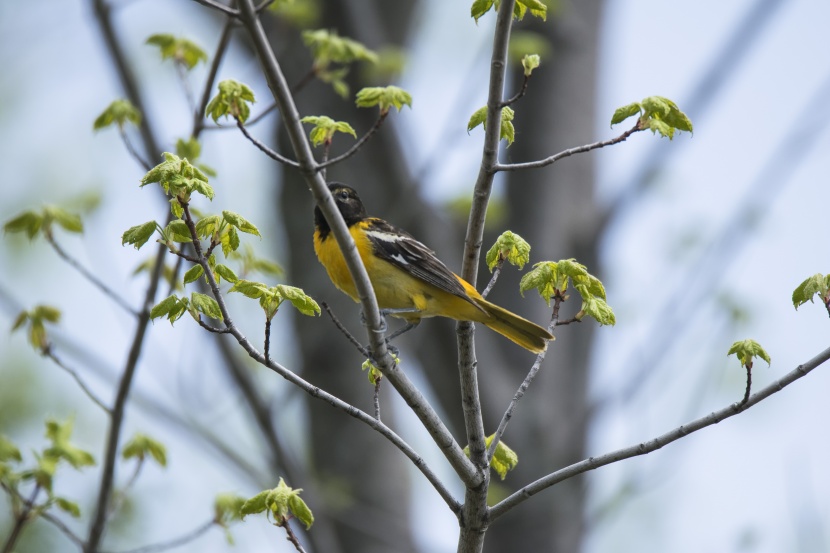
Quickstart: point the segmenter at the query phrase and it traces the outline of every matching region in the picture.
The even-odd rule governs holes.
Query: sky
[[[710,104],[688,110],[696,131],[671,141],[641,133],[623,144],[595,153],[601,201],[612,202],[650,155],[667,156],[649,191],[615,219],[602,247],[605,284],[619,324],[599,330],[592,394],[613,400],[600,413],[588,446],[593,455],[646,440],[742,398],[745,380],[741,367],[725,354],[732,342],[752,336],[772,355],[772,365],[756,364],[753,389],[759,389],[826,348],[827,313],[819,304],[793,309],[789,294],[806,276],[829,270],[824,249],[828,130],[827,85],[830,69],[825,40],[830,4],[816,0],[764,1],[770,11],[744,55],[728,69]],[[731,552],[826,551],[830,537],[819,521],[828,519],[830,480],[825,470],[828,371],[821,368],[752,410],[642,458],[622,462],[590,475],[591,533],[586,552],[622,551]],[[112,130],[92,133],[92,121],[119,93],[86,1],[0,2],[0,146],[0,221],[41,203],[62,203],[90,190],[102,193],[102,206],[88,218],[84,238],[59,237],[66,248],[137,304],[143,285],[129,274],[144,257],[119,244],[123,229],[160,215],[164,208],[156,197],[136,185],[141,173]],[[596,139],[616,136],[608,124],[614,108],[655,94],[672,98],[683,110],[734,30],[756,1],[670,3],[658,1],[610,0],[604,17]],[[99,365],[85,366],[94,389],[107,396],[111,389],[106,367],[119,367],[132,330],[131,318],[100,299],[86,282],[55,259],[46,245],[13,238],[0,241],[0,328],[12,326],[14,304],[52,303],[65,309],[60,332],[98,355]],[[134,506],[145,527],[126,527],[127,536],[160,539],[210,518],[207,482],[245,494],[259,491],[203,457],[207,454],[133,407],[127,432],[149,428],[169,445],[171,464],[167,471],[147,468]],[[489,21],[472,24],[465,2],[451,6],[431,0],[418,16],[428,23],[413,40],[414,55],[403,83],[416,100],[412,110],[402,112],[398,124],[412,134],[417,158],[430,152],[416,138],[427,135],[418,113],[442,114],[463,133],[468,113],[452,113],[429,79],[460,87],[466,75],[442,60],[448,50],[461,50],[458,63],[473,66],[490,33]],[[190,362],[187,348],[197,343],[200,329],[156,323],[137,383],[138,394],[197,412],[212,404],[206,425],[238,431],[242,441],[255,438],[240,428],[237,401],[224,396],[216,367]],[[163,137],[182,136],[189,123],[173,69],[159,62],[143,41],[157,31],[184,34],[212,50],[216,31],[204,25],[204,9],[187,2],[120,1],[119,24],[155,112],[161,113]],[[281,247],[261,198],[268,185],[268,161],[233,131],[206,134],[203,157],[218,170],[217,190],[232,191],[229,207],[261,224],[263,252]],[[38,362],[38,393],[55,417],[75,414],[78,441],[97,453],[104,417],[90,409],[76,409],[84,400],[69,378]],[[426,193],[440,202],[449,185],[474,167],[482,136],[471,132],[432,175]],[[22,364],[36,364],[21,335],[0,334],[0,383]],[[260,98],[267,94],[254,63],[233,50],[220,75],[251,83]],[[181,507],[173,514],[149,507],[173,473],[182,485]],[[235,531],[239,551],[271,538],[270,528],[253,520]],[[453,551],[456,534],[451,525],[424,543],[425,551]],[[648,359],[658,367],[627,400],[621,391]],[[92,472],[67,482],[66,494],[83,497],[95,480]],[[224,551],[222,538],[210,535],[181,550]],[[40,428],[22,428],[18,437],[38,446]],[[261,383],[283,394],[282,383],[263,377]],[[744,213],[750,227],[734,224],[735,213]],[[725,306],[737,309],[741,320],[728,318]],[[427,494],[417,500],[431,506],[436,498]],[[161,371],[173,359],[177,368],[173,373]],[[86,329],[107,329],[106,337]]]

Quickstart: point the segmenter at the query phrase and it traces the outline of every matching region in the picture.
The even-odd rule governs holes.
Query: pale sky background
[[[603,245],[605,281],[619,324],[598,330],[600,341],[594,360],[596,397],[616,397],[667,322],[656,318],[669,301],[671,317],[685,324],[665,349],[659,371],[630,402],[618,401],[600,413],[588,450],[595,455],[651,438],[742,398],[745,372],[725,353],[732,342],[752,336],[772,355],[772,366],[755,364],[754,391],[827,348],[827,312],[815,303],[794,311],[789,296],[801,279],[826,271],[828,95],[813,99],[830,75],[826,38],[830,3],[817,0],[781,1],[746,56],[728,72],[725,84],[705,113],[688,112],[695,125],[695,136],[681,135],[671,142],[641,132],[621,145],[592,154],[598,163],[600,197],[610,202],[650,152],[669,148],[672,154],[649,195],[618,220]],[[826,521],[830,512],[830,477],[826,471],[829,370],[825,366],[750,411],[644,457],[601,469],[590,477],[592,505],[601,512],[625,485],[633,492],[594,523],[586,553],[618,551],[810,553],[830,550]],[[84,238],[59,235],[60,243],[137,305],[145,283],[129,274],[149,253],[119,246],[125,228],[163,215],[164,207],[152,191],[137,188],[142,171],[126,154],[114,130],[92,133],[92,120],[120,93],[86,1],[8,0],[0,4],[0,221],[43,203],[60,203],[90,189],[103,193],[103,205],[87,219]],[[683,109],[702,76],[754,0],[684,2],[619,0],[606,2],[596,139],[613,137],[628,127],[608,128],[614,108],[656,93],[671,98]],[[425,120],[434,115],[459,128],[458,144],[431,178],[427,192],[438,200],[454,194],[449,184],[472,180],[482,133],[463,133],[469,113],[484,101],[470,93],[469,110],[450,114],[438,91],[466,85],[463,71],[490,36],[491,15],[476,26],[469,17],[469,2],[448,3],[433,0],[424,4],[410,68],[402,83],[414,96],[413,108],[395,116],[397,125],[414,132],[415,164],[429,150]],[[59,333],[98,355],[103,372],[120,367],[134,327],[131,319],[100,296],[39,241],[31,246],[14,236],[0,241],[0,328],[10,328],[14,314],[6,296],[25,306],[52,303],[65,310]],[[124,534],[134,547],[172,537],[211,518],[212,496],[228,489],[246,495],[258,491],[203,450],[134,406],[129,410],[126,436],[139,429],[159,437],[169,447],[170,465],[166,471],[147,466],[136,489],[134,508],[141,524],[125,524]],[[153,324],[138,375],[137,392],[179,409],[214,430],[235,433],[242,445],[256,438],[240,424],[238,398],[230,397],[209,355],[190,361],[188,349],[201,342],[201,330],[184,318],[173,330],[164,321]],[[174,71],[142,43],[152,33],[184,34],[213,52],[218,30],[205,26],[204,8],[186,1],[132,0],[119,2],[118,28],[144,83],[166,149],[190,127]],[[283,246],[270,224],[270,162],[234,131],[206,133],[203,159],[219,171],[216,208],[240,212],[259,225],[265,238],[253,244],[269,256]],[[101,458],[103,421],[64,373],[33,355],[21,334],[0,333],[0,398],[20,379],[36,379],[40,409],[60,418],[76,413],[77,440]],[[713,262],[701,256],[741,205],[754,207],[755,225],[750,237]],[[218,76],[248,82],[264,104],[267,93],[255,63],[233,51]],[[281,542],[266,522],[252,519],[234,529],[238,552]],[[455,521],[447,515],[423,538],[425,551],[440,553],[455,550]],[[77,478],[67,469],[57,488],[89,507],[97,478],[91,470]],[[92,364],[74,363],[104,398],[112,396],[111,384]],[[226,551],[222,536],[214,531],[179,551]],[[42,446],[40,426],[16,428],[13,438],[27,450]],[[256,308],[240,301],[232,305],[248,334],[258,333]],[[747,310],[745,323],[730,324],[719,307],[722,296]],[[418,508],[448,515],[431,489],[417,493]],[[440,458],[417,432],[410,437],[441,470]],[[779,149],[796,130],[807,138],[788,151]],[[276,376],[263,374],[262,384],[282,392],[284,385]],[[286,415],[298,421],[302,414],[289,402]],[[694,296],[697,283],[705,283],[706,295]],[[280,360],[292,366],[290,350]],[[257,136],[270,136],[263,124]],[[205,75],[199,67],[194,84]]]

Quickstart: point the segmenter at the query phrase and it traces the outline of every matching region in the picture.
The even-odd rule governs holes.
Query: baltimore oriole
[[[379,218],[369,217],[356,191],[352,188],[340,183],[329,183],[329,188],[338,208],[348,227],[372,284],[380,309],[409,323],[405,330],[415,326],[425,317],[440,316],[458,320],[479,322],[528,350],[537,353],[544,351],[552,335],[545,329],[484,299],[474,287],[448,269],[435,255],[433,251],[404,231]],[[342,254],[320,209],[316,207],[314,211],[314,248],[318,258],[336,287],[358,302],[356,289]]]

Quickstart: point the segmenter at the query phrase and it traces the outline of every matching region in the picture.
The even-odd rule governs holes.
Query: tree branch
[[[210,100],[213,84],[215,82],[219,67],[229,44],[234,21],[234,17],[228,16],[225,21],[208,74],[198,108],[194,111],[192,131],[191,136],[197,139],[205,127],[206,118],[205,113],[206,107]]]
[[[276,161],[295,168],[299,168],[300,166],[298,162],[289,159],[273,150],[252,136],[247,130],[239,118],[235,118],[237,126],[241,131],[245,137],[264,153]]]
[[[239,11],[229,7],[214,0],[193,0],[196,2],[204,6],[221,11],[227,15],[233,17],[239,17]]]
[[[53,350],[52,344],[48,344],[42,351],[43,355],[49,358],[61,368],[72,376],[85,394],[97,405],[107,413],[107,414],[112,415],[112,410],[97,397],[85,383],[76,371],[64,363],[61,359],[57,357]]]
[[[642,130],[638,123],[633,127],[616,138],[585,145],[568,149],[541,160],[531,162],[508,164],[495,164],[492,170],[497,172],[502,171],[512,171],[545,167],[554,163],[562,159],[576,154],[588,152],[597,149],[616,144],[624,141],[633,134]]]
[[[699,430],[715,424],[745,411],[751,407],[780,391],[830,359],[830,347],[774,382],[752,395],[746,403],[734,403],[722,409],[678,427],[647,442],[643,442],[596,457],[588,458],[552,473],[524,487],[494,506],[490,511],[491,520],[494,520],[535,494],[562,481],[609,464],[633,457],[650,453]]]

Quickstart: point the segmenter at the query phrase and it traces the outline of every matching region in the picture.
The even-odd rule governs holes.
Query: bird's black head
[[[366,211],[356,191],[352,188],[344,184],[336,182],[331,182],[328,186],[337,207],[344,219],[348,227],[368,217]],[[319,207],[315,207],[314,214],[314,223],[324,238],[330,231],[330,227]]]

